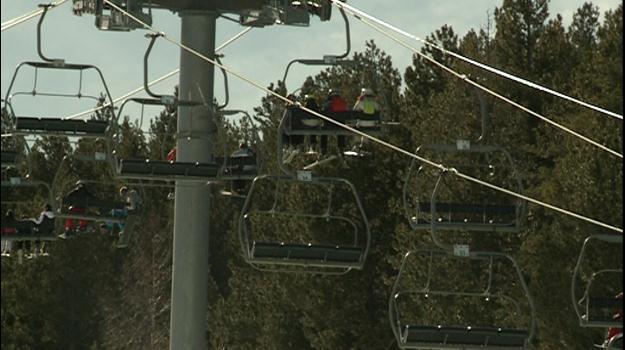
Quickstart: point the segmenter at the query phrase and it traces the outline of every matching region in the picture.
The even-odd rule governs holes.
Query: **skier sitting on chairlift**
[[[319,106],[314,96],[310,95],[305,95],[304,100],[304,107],[317,112],[319,111]],[[291,138],[291,143],[294,147],[298,148],[303,144],[305,140],[305,136],[301,135],[292,135]],[[315,136],[310,136],[310,144],[316,144],[316,140]]]
[[[75,188],[70,191],[63,199],[63,204],[69,205],[68,209],[70,214],[79,215],[84,215],[86,212],[86,206],[88,201],[94,197],[83,182],[78,181]],[[63,239],[64,239],[74,235],[76,232],[76,227],[74,221],[71,217],[65,220],[64,229],[64,233],[58,236]],[[78,225],[78,231],[85,232],[87,228],[88,223],[86,220],[80,219]]]
[[[50,235],[50,236],[54,233],[55,225],[55,215],[50,204],[46,204],[43,211],[40,214],[38,218],[32,218],[30,219],[35,225],[41,235]],[[36,257],[39,255],[48,255],[44,251],[41,241],[37,240],[34,243],[32,256]]]
[[[357,100],[353,108],[354,111],[358,111],[368,115],[374,115],[380,112],[380,106],[376,100],[376,96],[372,89],[367,88],[363,88],[360,95]],[[364,137],[360,137],[360,144],[353,147],[357,154],[361,154],[364,145],[366,140]]]
[[[376,100],[375,94],[372,90],[367,88],[363,88],[360,95],[357,100],[353,108],[354,111],[360,111],[366,114],[371,115],[378,113],[380,110],[380,106]]]
[[[339,91],[334,89],[330,89],[327,97],[324,103],[323,108],[323,112],[326,113],[347,112],[349,109],[346,100],[340,95]],[[346,137],[341,135],[337,136],[337,143],[340,155],[342,153],[346,145]],[[324,141],[322,136],[322,153],[327,153],[327,136],[325,136],[325,145],[324,147]]]
[[[129,234],[129,231],[132,230],[136,219],[136,215],[141,208],[142,200],[140,196],[136,190],[130,189],[126,186],[122,186],[119,191],[119,193],[122,199],[126,204],[124,209],[126,213],[127,217],[125,223],[120,225],[121,230],[119,233],[120,238],[120,242],[125,241],[123,236]]]

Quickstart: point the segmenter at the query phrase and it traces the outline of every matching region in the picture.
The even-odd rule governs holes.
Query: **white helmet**
[[[361,94],[364,96],[372,97],[375,96],[374,91],[368,88],[364,88],[361,90]]]

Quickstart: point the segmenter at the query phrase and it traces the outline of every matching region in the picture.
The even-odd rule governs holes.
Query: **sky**
[[[148,43],[143,30],[122,33],[99,31],[94,25],[94,17],[90,15],[79,17],[72,14],[70,1],[49,13],[44,24],[43,51],[48,57],[63,57],[67,62],[92,64],[101,68],[113,99],[143,85],[143,56]],[[317,18],[312,19],[310,27],[274,26],[253,30],[226,48],[223,63],[237,72],[265,86],[282,78],[287,64],[295,58],[319,58],[327,54],[339,54],[345,51],[345,33],[341,16],[335,11],[331,22],[320,22]],[[477,30],[486,26],[487,20],[502,0],[351,0],[351,5],[420,37],[425,37],[445,24],[451,25],[460,37],[472,28]],[[4,99],[16,66],[22,61],[38,59],[36,47],[36,18],[1,33],[1,92]],[[374,39],[377,45],[392,56],[394,64],[402,73],[411,62],[412,53],[352,18],[352,51],[364,51],[365,41]],[[40,98],[35,101],[27,96],[19,96],[14,98],[14,107],[19,115],[66,116],[94,106],[92,101],[84,100],[77,103],[59,103],[58,99]],[[178,47],[162,40],[157,42],[150,60],[150,78],[155,79],[177,68],[180,54]],[[230,77],[230,108],[250,110],[259,104],[265,93],[234,77]],[[62,76],[57,71],[53,74],[39,73],[37,90],[77,92],[79,77],[71,74]],[[35,9],[42,0],[1,0],[2,23]],[[180,19],[176,14],[166,11],[154,11],[154,27],[174,38],[180,37]],[[566,24],[570,23],[574,12],[586,1],[580,0],[550,0],[550,15],[561,14]],[[307,76],[316,74],[322,68],[297,65],[291,69],[287,83],[291,91],[298,88]],[[237,24],[221,19],[217,23],[217,44],[223,43],[244,28]],[[82,92],[97,95],[102,89],[95,75],[87,74],[84,78]],[[31,91],[34,79],[33,71],[22,71],[15,86],[20,91]],[[171,94],[178,80],[176,76],[152,88],[156,93]],[[619,5],[622,0],[593,0],[602,13]],[[224,89],[220,74],[216,74],[215,92],[219,101],[223,101]],[[138,117],[142,111],[130,108],[127,113]],[[146,117],[157,114],[146,111]]]

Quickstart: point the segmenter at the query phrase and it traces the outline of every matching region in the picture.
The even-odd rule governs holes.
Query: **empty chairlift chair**
[[[528,349],[533,338],[535,323],[533,302],[516,262],[506,254],[476,252],[460,257],[441,250],[424,250],[411,252],[405,255],[398,275],[394,284],[389,303],[389,312],[390,322],[399,347],[403,349],[452,350],[519,350]],[[461,269],[461,273],[449,269]]]
[[[346,180],[337,178],[307,178],[287,176],[274,176],[262,175],[254,180],[241,213],[239,225],[239,232],[244,258],[254,267],[260,270],[314,273],[342,274],[354,269],[362,269],[369,250],[370,234],[367,219],[354,186]]]
[[[79,64],[67,63],[62,59],[52,59],[45,57],[41,51],[41,26],[47,11],[46,6],[38,24],[37,35],[39,54],[43,61],[28,61],[20,63],[15,71],[6,94],[5,105],[11,116],[10,132],[23,135],[37,135],[71,137],[104,137],[113,133],[111,129],[116,123],[113,119],[113,101],[101,71],[98,67],[88,64]],[[17,98],[26,96],[31,98],[44,97],[56,99],[71,99],[75,105],[82,100],[90,100],[96,103],[108,104],[104,114],[109,119],[97,120],[64,119],[56,116],[27,116],[22,114],[16,109],[17,105],[23,106],[29,104],[17,103]],[[45,84],[42,88],[41,80],[45,80],[40,76],[41,72],[53,72],[62,73],[64,77],[70,77],[72,72],[78,73],[78,82],[76,92],[61,92],[55,87],[53,91],[46,91]],[[85,76],[89,72],[95,72],[105,97],[91,95],[83,91]],[[27,90],[16,85],[17,80],[22,81],[23,71],[29,68],[32,70],[35,77],[32,87]]]
[[[117,170],[117,177],[121,179],[130,180],[147,180],[171,182],[177,180],[206,181],[217,179],[220,169],[220,165],[216,163],[183,162],[175,161],[140,159],[118,159]],[[125,100],[118,111],[118,118],[121,117],[125,106],[131,102],[139,104],[142,106],[169,106],[173,103],[182,104],[192,104],[182,101],[176,101],[171,95],[171,101],[164,96],[156,95],[156,98],[133,98]]]
[[[141,159],[119,159],[117,167],[117,176],[122,179],[139,180],[150,180],[170,182],[178,180],[195,181],[199,181],[204,182],[216,179],[220,169],[220,165],[215,162],[209,162],[205,163],[195,162],[172,161]],[[173,106],[197,106],[201,103],[179,100],[174,96],[162,95],[151,92],[148,82],[148,60],[156,40],[163,34],[149,34],[150,42],[144,56],[144,87],[146,92],[152,98],[133,98],[125,101],[118,112],[118,118],[122,116],[123,108],[129,102],[139,103],[143,106],[150,105]]]
[[[520,176],[509,153],[501,147],[489,145],[472,144],[468,141],[459,140],[456,144],[440,144],[420,146],[416,153],[448,168],[448,173],[427,165],[419,166],[417,160],[413,160],[408,171],[403,191],[403,198],[406,215],[413,229],[419,229],[437,231],[472,231],[517,233],[523,230],[526,212],[526,202],[476,185],[449,174],[456,170],[479,179],[522,193],[522,185]]]
[[[624,310],[622,297],[618,298],[617,295],[623,291],[623,237],[619,234],[601,234],[590,236],[585,240],[573,273],[571,292],[573,305],[581,327],[588,328],[598,328],[623,327],[623,320],[613,316],[620,310]]]

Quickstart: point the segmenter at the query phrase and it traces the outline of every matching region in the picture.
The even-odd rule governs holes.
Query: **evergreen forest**
[[[244,199],[221,195],[229,184],[211,184],[210,231],[206,335],[210,349],[221,350],[390,350],[399,349],[390,324],[389,300],[406,252],[435,247],[429,228],[412,228],[409,219],[416,200],[431,197],[437,170],[372,141],[364,142],[366,157],[329,162],[314,168],[315,175],[346,178],[353,184],[361,200],[371,236],[370,247],[363,269],[339,275],[263,272],[251,267],[242,256],[239,225]],[[508,158],[472,159],[455,167],[479,178],[513,190],[521,189],[522,194],[616,227],[623,227],[623,160],[473,87],[415,55],[411,65],[403,71],[394,66],[393,58],[369,40],[364,51],[353,53],[354,65],[330,67],[307,79],[296,97],[313,96],[321,103],[330,89],[339,89],[348,102],[355,101],[362,86],[375,90],[387,125],[381,139],[414,153],[420,145],[455,144],[460,140],[499,146],[509,154],[516,168],[479,168]],[[170,193],[174,188],[137,186],[144,204],[127,249],[117,249],[109,236],[94,232],[46,244],[50,256],[31,259],[1,258],[1,342],[3,350],[50,349],[81,350],[168,349],[169,339],[174,204]],[[517,327],[531,323],[533,305],[535,326],[532,348],[539,350],[586,350],[604,341],[605,329],[581,328],[571,299],[571,280],[585,238],[597,234],[610,234],[610,230],[539,205],[525,202],[521,232],[440,233],[442,243],[468,245],[472,251],[496,252],[512,256],[520,268],[520,279],[506,267],[495,265],[493,287],[521,300],[520,306],[502,301],[454,301],[444,295],[439,298],[409,298],[401,301],[402,315],[413,322],[436,325],[470,319],[473,324]],[[446,49],[623,115],[623,4],[613,9],[600,9],[591,3],[583,4],[570,20],[549,12],[549,0],[503,0],[486,28],[461,34],[445,24],[427,38]],[[421,52],[523,106],[621,153],[623,149],[623,122],[492,74],[425,46]],[[107,151],[104,141],[41,137],[29,146],[17,169],[3,170],[3,177],[28,172],[32,178],[51,184],[58,193],[69,190],[78,179],[99,180],[98,194],[112,200],[123,183],[113,177],[106,162],[95,165],[79,156]],[[219,118],[219,153],[230,152],[242,141],[252,144],[261,160],[261,174],[281,175],[277,157],[278,126],[286,107],[284,102],[268,94],[251,113],[254,124]],[[143,131],[133,115],[124,115],[119,124],[114,154],[127,159],[164,159],[175,144],[177,109],[168,107],[150,118],[148,132]],[[433,264],[416,256],[403,272],[402,288],[417,288],[431,266],[431,282],[453,289],[471,288],[484,283],[484,265],[453,261]],[[310,239],[313,230],[326,232],[322,240],[334,242],[341,229],[322,222],[309,223],[258,218],[253,220],[257,235],[285,240]],[[621,268],[620,276],[601,282],[600,294],[611,297],[622,290],[622,246],[596,245],[589,249],[585,269]],[[498,201],[514,203],[518,199],[447,174],[442,195],[451,201],[497,197]],[[324,204],[323,193],[307,193],[301,188],[282,187],[277,193],[288,208],[321,208]],[[46,200],[35,191],[20,195],[31,199],[17,207],[18,215],[37,216]],[[338,188],[335,207],[357,217],[348,192]],[[253,194],[257,209],[273,199],[273,186],[259,186]],[[419,155],[451,167],[455,159],[426,150]],[[288,166],[297,170],[311,161],[304,156],[295,158]],[[2,147],[26,148],[17,141],[2,138]],[[278,80],[268,88],[285,95],[285,85]],[[531,306],[522,290],[525,283],[531,294]],[[3,211],[10,195],[2,188]],[[107,121],[107,110],[91,117]],[[427,181],[413,181],[417,171]],[[337,148],[334,138],[330,136],[330,150]]]

